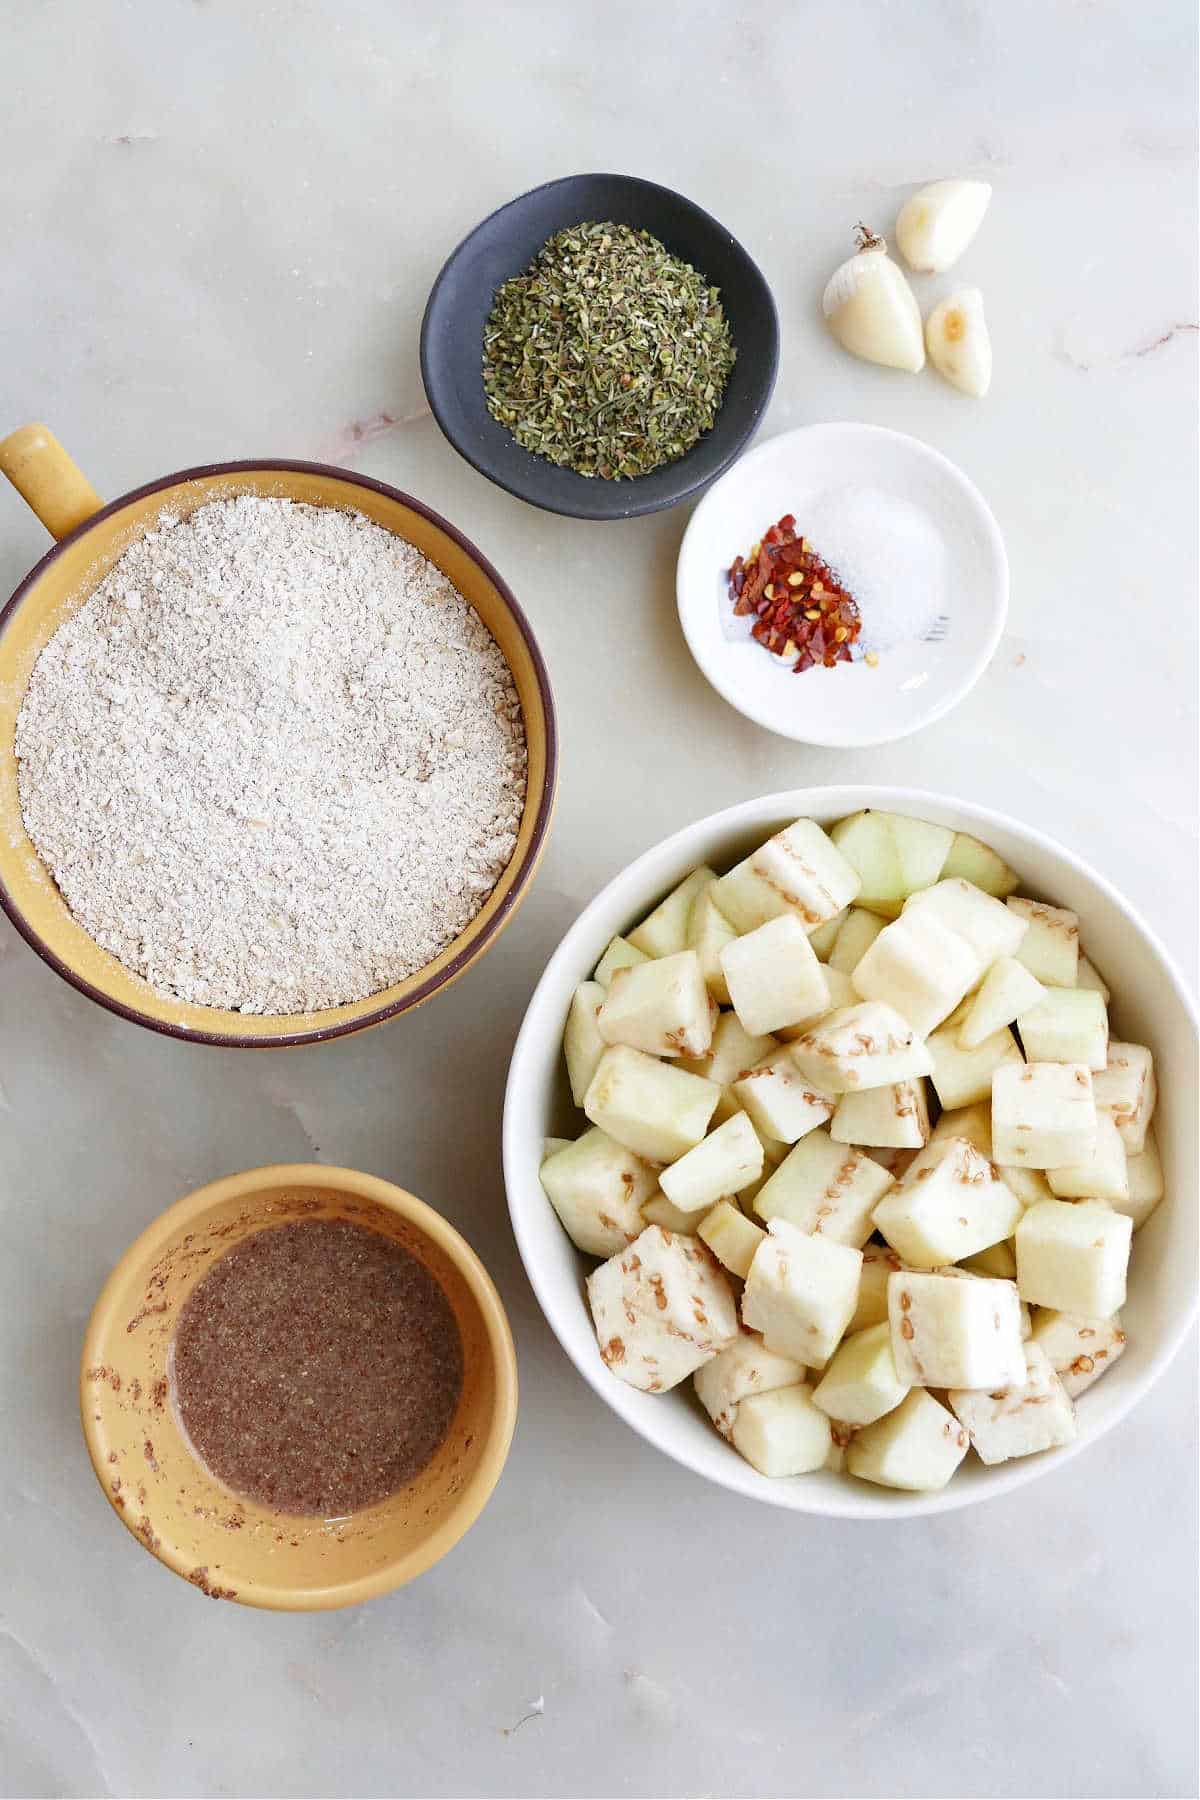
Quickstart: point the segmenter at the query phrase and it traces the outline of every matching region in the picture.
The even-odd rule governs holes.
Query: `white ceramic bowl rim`
[[[732,1451],[718,1469],[706,1466],[684,1446],[663,1442],[635,1407],[644,1397],[613,1377],[595,1354],[580,1358],[566,1335],[567,1312],[584,1304],[578,1290],[567,1292],[545,1277],[521,1196],[534,1190],[534,1203],[549,1212],[549,1204],[528,1165],[528,1140],[522,1115],[527,1102],[526,1065],[543,1043],[545,1026],[538,1015],[538,998],[569,975],[571,988],[584,976],[583,953],[593,929],[593,916],[616,890],[629,890],[629,917],[665,888],[673,862],[701,836],[708,839],[750,829],[767,819],[812,816],[831,820],[865,807],[926,816],[952,812],[986,842],[989,828],[1001,827],[1023,839],[1033,852],[1064,859],[1120,913],[1160,964],[1196,1034],[1200,1020],[1179,968],[1153,931],[1106,879],[1062,844],[996,810],[949,795],[899,787],[833,786],[782,791],[743,802],[687,825],[643,854],[605,885],[570,928],[547,965],[531,999],[510,1062],[503,1118],[503,1164],[510,1214],[519,1251],[541,1309],[564,1350],[596,1394],[648,1442],[691,1470],[736,1492],[797,1512],[877,1521],[950,1511],[1008,1492],[1061,1465],[1118,1423],[1157,1381],[1179,1349],[1197,1313],[1195,1293],[1156,1342],[1140,1375],[1094,1429],[1053,1452],[986,1469],[985,1479],[957,1482],[929,1495],[871,1489],[846,1478],[834,1495],[808,1486],[809,1478],[770,1482],[758,1475]]]

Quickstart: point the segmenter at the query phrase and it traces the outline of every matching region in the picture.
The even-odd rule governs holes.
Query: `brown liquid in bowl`
[[[434,1277],[413,1253],[367,1227],[341,1220],[309,1220],[258,1231],[222,1257],[197,1285],[181,1311],[172,1346],[172,1385],[180,1420],[196,1452],[215,1476],[249,1499],[284,1512],[339,1517],[380,1501],[410,1482],[430,1462],[447,1433],[463,1387],[462,1345],[452,1308]]]

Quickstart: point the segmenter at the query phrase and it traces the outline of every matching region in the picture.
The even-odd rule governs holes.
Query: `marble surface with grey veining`
[[[394,3],[374,0],[43,0],[1,8],[0,433],[34,417],[54,426],[107,497],[184,465],[263,454],[340,461],[413,492],[460,524],[510,580],[542,638],[561,709],[564,758],[559,818],[538,884],[498,951],[437,1003],[367,1038],[275,1059],[192,1049],[118,1022],[63,985],[0,921],[0,1518],[0,1784],[7,1795],[1195,1795],[1195,1349],[1122,1425],[1080,1459],[985,1507],[886,1528],[787,1516],[701,1485],[634,1437],[577,1379],[540,1317],[510,1238],[497,1151],[505,1063],[532,983],[567,923],[613,871],[682,822],[758,791],[810,782],[884,778],[956,792],[1018,814],[1099,864],[1195,972],[1195,13],[1189,0],[1134,7],[1111,0],[810,0]],[[989,498],[1006,534],[1014,581],[1008,632],[975,693],[944,721],[897,747],[846,756],[768,737],[722,704],[694,669],[677,629],[671,577],[687,510],[600,528],[539,514],[492,487],[453,454],[427,414],[418,373],[416,329],[441,259],[483,214],[543,178],[611,167],[676,185],[729,224],[764,267],[780,303],[785,351],[767,434],[812,420],[868,419],[920,435],[961,464]],[[444,1563],[406,1591],[342,1615],[278,1617],[211,1603],[161,1568],[121,1530],[96,1489],[77,1430],[74,1372],[81,1331],[102,1278],[136,1231],[182,1191],[239,1166],[313,1157],[375,1170],[420,1193],[467,1231],[501,1285],[519,1342],[523,1406],[508,1473],[477,1528]],[[986,404],[847,359],[819,323],[820,290],[860,217],[886,231],[910,183],[964,172],[995,184],[990,218],[957,273],[985,290],[997,372]],[[9,590],[46,547],[41,527],[8,492],[0,495],[0,587]]]

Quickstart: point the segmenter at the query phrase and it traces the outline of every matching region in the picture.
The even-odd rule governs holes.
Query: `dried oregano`
[[[582,223],[549,238],[528,269],[499,287],[484,332],[483,376],[489,411],[529,450],[581,474],[612,479],[636,477],[685,455],[714,421],[736,355],[717,289],[646,231],[609,223]]]

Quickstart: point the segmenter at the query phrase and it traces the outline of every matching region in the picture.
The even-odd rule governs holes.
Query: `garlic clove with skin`
[[[985,317],[981,291],[975,287],[955,291],[934,308],[925,323],[925,339],[931,363],[950,384],[972,397],[980,398],[987,394],[992,374],[992,349]]]
[[[952,178],[929,184],[910,197],[897,216],[895,235],[897,246],[911,268],[919,273],[942,273],[953,265],[976,234],[989,205],[992,192],[990,183]]]
[[[888,256],[886,243],[859,225],[860,249],[837,269],[828,282],[823,297],[823,313],[835,338],[851,353],[867,361],[911,372],[921,371],[925,361],[925,347],[918,303],[902,271]]]

